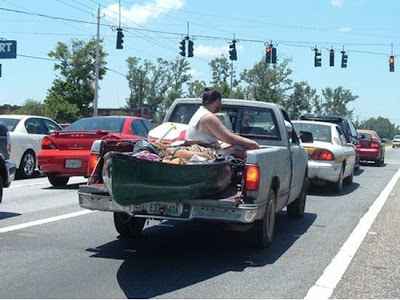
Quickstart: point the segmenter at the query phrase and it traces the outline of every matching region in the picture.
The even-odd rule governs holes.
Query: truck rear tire
[[[298,198],[292,202],[287,206],[287,214],[289,218],[295,218],[299,219],[304,217],[305,206],[308,187],[308,175],[306,174],[304,178],[303,183],[302,189]]]
[[[250,233],[250,238],[251,236],[253,246],[260,248],[266,248],[272,243],[274,234],[275,224],[275,192],[271,189],[268,195],[266,206],[266,208],[263,219],[255,221],[254,225]]]
[[[142,218],[136,218],[125,213],[119,212],[114,212],[114,224],[117,231],[123,239],[124,238],[135,238],[139,237],[142,231],[146,221],[146,219]]]
[[[0,203],[2,202],[3,192],[3,180],[1,174],[0,176]]]

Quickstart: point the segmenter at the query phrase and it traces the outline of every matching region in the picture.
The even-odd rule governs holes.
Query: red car
[[[70,176],[88,176],[88,167],[91,147],[93,142],[98,139],[142,139],[147,138],[149,131],[154,128],[153,124],[147,120],[139,117],[123,116],[107,116],[105,117],[93,117],[80,119],[72,123],[66,128],[61,131],[57,131],[44,137],[41,144],[41,150],[38,155],[38,164],[40,172],[47,174],[50,183],[54,186],[65,186],[68,182]]]
[[[357,129],[357,132],[360,136],[360,144],[358,148],[360,152],[360,161],[374,161],[377,166],[381,166],[384,164],[385,148],[380,138],[376,132],[372,130],[367,130]]]

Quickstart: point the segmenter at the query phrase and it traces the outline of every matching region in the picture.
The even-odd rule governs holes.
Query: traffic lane
[[[3,200],[0,206],[0,227],[9,226],[54,216],[75,211],[80,209],[77,198],[77,192],[80,184],[84,184],[87,180],[83,177],[75,177],[70,179],[71,183],[64,187],[52,187],[45,176],[41,178],[27,179],[14,181],[10,187],[3,190]]]
[[[284,212],[278,213],[275,243],[267,250],[256,250],[246,247],[246,233],[229,232],[210,226],[168,222],[159,226],[150,226],[144,232],[144,239],[138,242],[117,240],[110,213],[99,213],[30,228],[18,231],[19,236],[28,230],[28,235],[35,233],[36,248],[48,242],[42,240],[42,230],[54,232],[53,249],[58,261],[44,261],[46,268],[60,264],[63,250],[57,248],[58,243],[63,245],[66,237],[70,245],[78,245],[65,253],[65,257],[72,257],[71,261],[65,260],[62,267],[54,269],[51,277],[43,275],[46,283],[57,288],[46,290],[46,284],[40,285],[40,289],[33,287],[31,293],[33,298],[43,297],[48,294],[57,298],[64,297],[74,298],[77,293],[81,297],[111,298],[122,293],[125,297],[202,298],[302,298],[319,277],[330,261],[336,254],[356,224],[379,193],[379,187],[371,175],[380,176],[382,185],[392,177],[397,167],[389,165],[383,168],[364,167],[355,178],[355,183],[351,186],[346,186],[342,195],[336,195],[326,191],[324,195],[312,195],[308,197],[305,220],[288,221]],[[65,268],[69,269],[72,277],[76,274],[88,281],[81,293],[73,289],[76,279],[67,277],[63,281]],[[108,288],[97,290],[98,283],[103,281]],[[363,194],[364,189],[375,184],[375,189]],[[81,270],[85,265],[94,266],[91,270]],[[17,291],[21,288],[10,283],[13,291]],[[19,297],[8,293],[6,297],[17,298]],[[52,292],[62,291],[58,297]],[[15,233],[6,233],[12,239]],[[65,222],[74,226],[65,227]],[[77,262],[73,257],[81,257]],[[12,240],[8,247],[13,248]],[[40,248],[38,252],[48,250]],[[36,268],[42,268],[41,263]]]
[[[258,278],[257,272],[252,271],[268,266],[279,273],[279,267],[274,265],[306,230],[316,217],[308,213],[303,221],[288,221],[285,213],[279,213],[277,220],[277,238],[280,242],[265,250],[256,250],[246,247],[247,239],[246,234],[226,231],[217,226],[195,222],[184,223],[178,222],[152,222],[144,231],[143,238],[139,241],[119,240],[113,226],[112,214],[98,212],[76,218],[2,234],[2,245],[0,252],[2,259],[0,290],[0,297],[5,298],[136,298],[162,296],[179,297],[224,297],[224,295],[256,297],[261,292],[252,282],[248,292],[242,293],[244,279],[260,281],[265,285],[265,278]]]
[[[399,219],[400,211],[400,182],[398,182],[394,188],[378,216],[373,224],[339,284],[334,291],[331,298],[359,298],[363,299],[370,298],[379,299],[399,298],[400,292],[400,278],[398,271],[400,268],[400,223]]]

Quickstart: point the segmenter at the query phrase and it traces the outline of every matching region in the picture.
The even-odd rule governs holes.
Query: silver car
[[[399,147],[400,145],[400,135],[395,135],[392,141],[392,148]]]
[[[355,160],[356,155],[353,145],[347,143],[346,139],[341,129],[337,124],[325,122],[309,121],[292,121],[296,132],[300,137],[302,132],[311,132],[313,136],[313,142],[301,144],[306,148],[309,157],[308,164],[308,176],[312,183],[318,185],[324,185],[327,183],[331,183],[335,192],[339,193],[342,191],[343,183],[347,184],[351,184],[353,180]]]

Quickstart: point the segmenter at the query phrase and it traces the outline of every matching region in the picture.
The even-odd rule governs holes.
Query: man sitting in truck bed
[[[225,146],[240,146],[246,149],[259,149],[260,147],[258,143],[250,139],[236,135],[229,131],[214,114],[220,112],[222,103],[221,95],[217,89],[213,88],[206,88],[202,98],[202,104],[190,120],[186,134],[186,143],[189,144],[195,144],[194,143],[210,147],[221,148],[220,141],[230,144]]]

